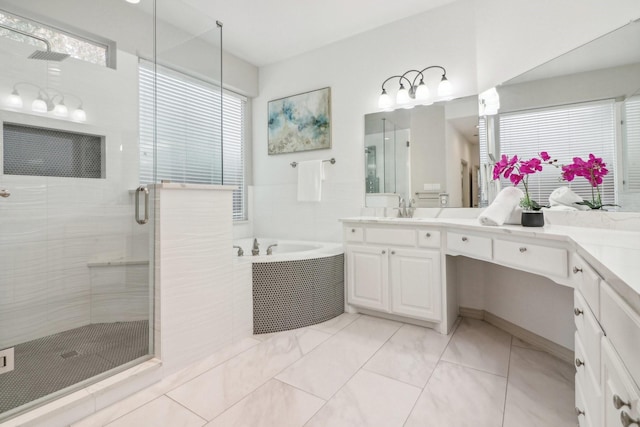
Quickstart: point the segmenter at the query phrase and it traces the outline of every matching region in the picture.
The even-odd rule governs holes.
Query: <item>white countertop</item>
[[[420,226],[435,226],[457,231],[463,230],[490,234],[496,236],[505,236],[531,238],[547,241],[563,242],[585,259],[626,301],[640,313],[640,232],[584,227],[578,227],[562,225],[546,225],[542,227],[523,227],[519,225],[489,226],[483,226],[475,219],[439,218],[397,218],[375,217],[354,217],[341,219],[345,223],[357,223]]]

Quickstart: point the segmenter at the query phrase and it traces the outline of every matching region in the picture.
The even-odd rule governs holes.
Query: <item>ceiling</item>
[[[172,24],[193,33],[203,32],[217,20],[224,23],[223,40],[225,50],[246,61],[257,66],[268,65],[324,46],[369,30],[451,3],[456,0],[324,0],[320,1],[296,0],[157,0],[159,17],[167,16]],[[140,7],[149,9],[150,0],[141,0]]]

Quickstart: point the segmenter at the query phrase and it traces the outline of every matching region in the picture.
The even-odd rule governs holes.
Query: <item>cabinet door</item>
[[[440,254],[436,251],[410,250],[396,249],[390,248],[390,277],[392,293],[392,312],[430,321],[441,321],[441,304]]]
[[[622,417],[632,420],[636,423],[640,423],[639,406],[639,397],[638,390],[609,340],[606,337],[602,339],[602,374],[604,397],[604,409],[605,427],[619,427],[624,425],[621,421]],[[637,425],[633,423],[629,425]]]
[[[362,247],[352,246],[347,246],[347,286],[348,290],[347,295],[348,303],[355,305],[378,310],[389,311],[388,296],[388,255],[386,247],[366,246]]]

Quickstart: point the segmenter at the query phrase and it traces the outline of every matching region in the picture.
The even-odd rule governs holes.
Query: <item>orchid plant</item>
[[[550,156],[546,151],[542,151],[539,155],[528,160],[520,160],[516,154],[511,158],[507,155],[503,154],[500,160],[494,165],[493,174],[493,179],[496,180],[501,176],[510,180],[516,187],[521,181],[524,186],[524,197],[521,199],[520,206],[529,210],[539,210],[543,207],[530,197],[528,190],[528,180],[529,176],[543,170],[543,164],[554,164],[558,160],[552,160]]]
[[[572,181],[576,176],[583,177],[591,184],[592,201],[575,202],[576,204],[585,205],[594,210],[601,209],[605,206],[617,206],[614,204],[603,204],[599,185],[603,183],[603,179],[609,172],[602,158],[595,157],[593,154],[589,154],[589,159],[586,161],[578,157],[573,157],[573,163],[562,166],[562,178],[567,181]]]

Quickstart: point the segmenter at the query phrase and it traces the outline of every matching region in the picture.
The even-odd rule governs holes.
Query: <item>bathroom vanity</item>
[[[573,317],[575,325],[576,413],[581,427],[640,426],[640,282],[640,232],[553,225],[535,229],[513,226],[490,227],[482,226],[474,219],[396,218],[359,217],[343,219],[346,265],[346,297],[349,310],[418,323],[448,334],[459,314],[455,285],[447,276],[455,276],[453,257],[462,256],[546,277],[558,285],[572,288],[574,296]]]

